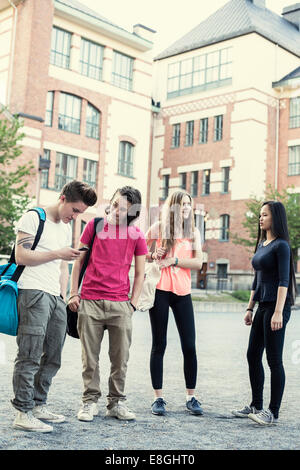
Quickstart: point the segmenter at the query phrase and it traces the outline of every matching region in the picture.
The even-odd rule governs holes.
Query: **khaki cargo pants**
[[[84,389],[82,398],[83,402],[97,402],[101,395],[100,386],[99,356],[105,328],[108,330],[109,340],[109,354],[111,365],[109,381],[109,392],[107,396],[108,400],[107,408],[110,409],[120,400],[126,400],[124,393],[126,373],[132,334],[132,315],[134,310],[129,301],[89,300],[83,300],[80,301],[80,306],[78,312],[78,332],[80,337],[82,348],[82,358],[83,370],[82,374]]]
[[[13,375],[13,388],[15,397],[12,401],[13,406],[20,411],[25,412],[32,410],[35,405],[41,405],[46,403],[49,389],[53,378],[61,367],[61,356],[66,334],[67,319],[66,310],[66,305],[60,296],[55,296],[40,290],[30,289],[19,289],[18,300],[19,327],[17,337],[18,351],[15,363]]]

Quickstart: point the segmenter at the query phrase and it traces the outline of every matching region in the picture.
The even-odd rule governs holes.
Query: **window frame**
[[[222,167],[222,194],[227,194],[229,191],[230,172],[230,167],[228,166],[224,167]],[[226,174],[227,172],[227,176]]]
[[[191,179],[190,192],[192,197],[197,197],[199,188],[198,189],[199,181],[199,174],[198,170],[191,172]]]
[[[223,115],[216,115],[218,116],[214,116],[214,142],[218,142],[222,141],[223,137],[223,124],[224,120]]]
[[[185,133],[185,146],[192,146],[194,143],[194,120],[191,120],[186,122]]]
[[[168,174],[164,175],[162,175],[162,199],[164,199],[164,200],[168,197],[169,193],[169,189],[170,175]]]
[[[205,196],[210,194],[211,175],[211,169],[204,169],[202,175],[202,195]],[[208,175],[208,180],[207,178]]]
[[[288,149],[288,176],[296,176],[300,175],[300,145],[296,145],[294,146],[289,146]],[[294,153],[294,155],[291,154]]]
[[[300,96],[296,97],[292,97],[290,98],[289,117],[289,128],[299,128],[300,126]]]
[[[45,124],[45,126],[50,127],[52,127],[53,123],[53,115],[54,97],[54,91],[49,91],[47,92],[46,103]],[[49,98],[51,95],[51,99],[49,101]],[[50,101],[51,103],[48,102]]]
[[[76,179],[78,170],[78,157],[60,152],[56,152],[55,178],[54,186],[57,191],[60,191],[64,185],[65,184],[75,179]],[[60,172],[61,169],[64,165],[62,161],[65,157],[67,161],[66,164],[66,174]],[[73,174],[69,174],[70,166],[71,168],[70,162],[73,161],[75,170]],[[59,167],[59,173],[57,170],[58,165]],[[59,166],[58,163],[58,159],[59,161]]]
[[[50,64],[66,69],[70,69],[71,47],[72,37],[72,33],[59,27],[53,25],[52,30],[51,44],[50,57]],[[63,36],[62,37],[62,47],[59,51],[57,44],[60,42],[59,35]],[[64,52],[65,48],[67,49],[67,53]],[[65,42],[67,37],[67,44]]]
[[[101,114],[99,110],[94,106],[91,103],[87,102],[86,110],[86,114],[85,125],[86,126],[85,133],[86,137],[95,139],[96,140],[100,140],[100,130]],[[98,122],[94,122],[87,120],[89,119],[88,112],[89,109],[93,112],[97,113]],[[91,135],[94,134],[96,135]]]
[[[82,98],[76,96],[70,93],[60,92],[59,101],[58,127],[58,129],[75,134],[80,135],[81,131],[81,122],[82,102]],[[77,101],[79,104],[79,114],[78,112],[79,117],[74,117],[73,113],[74,109],[74,106]],[[66,114],[66,111],[69,106],[68,101],[72,98],[72,115]],[[62,108],[64,108],[64,113],[61,112]],[[64,105],[61,103],[64,102]],[[71,122],[71,127],[70,125]]]
[[[135,177],[134,176],[134,149],[135,147],[133,143],[125,140],[121,140],[119,143],[118,166],[118,172],[117,172],[119,175],[131,178]],[[129,148],[130,152],[128,154],[128,150]],[[128,156],[130,157],[128,160]]]
[[[88,159],[84,158],[83,161],[83,182],[87,183],[90,186],[96,188],[97,178],[98,162],[95,160]],[[89,175],[92,173],[94,174],[94,178],[90,178]],[[93,172],[90,168],[85,168],[88,167],[94,167],[94,168]],[[88,177],[86,177],[86,173],[88,173]]]
[[[222,214],[220,217],[221,222],[220,225],[220,232],[219,241],[224,242],[228,242],[229,240],[229,235],[230,219],[230,215],[228,214]]]
[[[80,74],[96,80],[102,81],[103,66],[104,50],[104,46],[88,39],[81,37],[80,52],[80,58],[79,62],[80,66]],[[93,47],[96,52],[95,57],[95,65],[91,61],[91,56],[93,56],[92,49]],[[87,52],[87,60],[85,60],[86,56]],[[99,61],[100,65],[96,65]],[[86,67],[86,71],[84,70]]]
[[[42,169],[40,173],[40,188],[43,189],[48,189],[49,187],[49,169]],[[51,150],[49,149],[45,149],[44,147],[43,152],[43,159],[50,160],[51,160]]]
[[[199,134],[199,144],[204,144],[208,142],[208,119],[207,117],[205,118],[200,119]]]
[[[132,91],[133,85],[133,74],[134,58],[115,50],[113,52],[113,60],[112,75],[111,82],[113,85],[128,91]],[[123,61],[128,60],[128,65],[124,67],[130,69],[125,71],[128,73],[124,75],[116,72],[117,68],[117,61],[118,57],[121,60],[120,67],[121,71],[124,65]]]
[[[172,141],[171,148],[179,148],[180,146],[181,125],[180,123],[177,123],[172,125]]]

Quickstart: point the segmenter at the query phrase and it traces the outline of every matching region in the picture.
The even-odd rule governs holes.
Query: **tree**
[[[283,203],[286,209],[290,240],[291,248],[293,253],[294,261],[298,260],[298,249],[300,246],[300,194],[293,192],[293,187],[287,188],[280,193],[269,184],[264,198],[258,198],[254,195],[246,204],[247,210],[245,216],[245,218],[242,224],[249,236],[244,238],[236,234],[232,234],[232,238],[233,242],[251,248],[252,253],[256,244],[258,229],[258,220],[261,207],[264,201],[273,200],[277,200]]]
[[[33,166],[31,162],[24,165],[16,165],[16,161],[22,153],[22,149],[20,142],[26,134],[21,132],[22,123],[19,118],[13,116],[4,108],[0,109],[0,254],[9,254],[15,239],[14,223],[18,220],[28,207],[30,199],[26,191],[28,185],[27,178],[32,172]]]

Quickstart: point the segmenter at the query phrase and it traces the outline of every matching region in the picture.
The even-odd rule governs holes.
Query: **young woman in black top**
[[[236,410],[231,413],[238,417],[248,417],[262,425],[269,425],[277,422],[285,383],[285,375],[282,358],[285,330],[291,311],[291,306],[294,302],[296,290],[296,285],[293,260],[289,240],[289,236],[285,209],[282,203],[277,201],[269,201],[264,203],[260,211],[258,235],[254,256],[252,260],[252,264],[255,271],[255,275],[247,310],[244,320],[246,325],[252,325],[250,335],[247,355],[250,381],[252,392],[252,403],[241,410]],[[268,410],[263,409],[264,370],[262,363],[262,356],[265,348],[267,360],[271,373],[271,398]],[[253,310],[257,300],[259,304],[253,320]]]

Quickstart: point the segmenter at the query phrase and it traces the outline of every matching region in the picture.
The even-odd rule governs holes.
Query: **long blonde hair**
[[[195,232],[195,227],[193,209],[193,200],[190,194],[185,191],[180,190],[169,195],[164,204],[161,212],[159,230],[159,237],[161,240],[162,247],[163,247],[170,251],[176,243],[176,239],[183,238],[187,238],[194,242]],[[191,209],[189,217],[185,220],[182,216],[182,201],[185,196],[189,197],[191,204]]]

